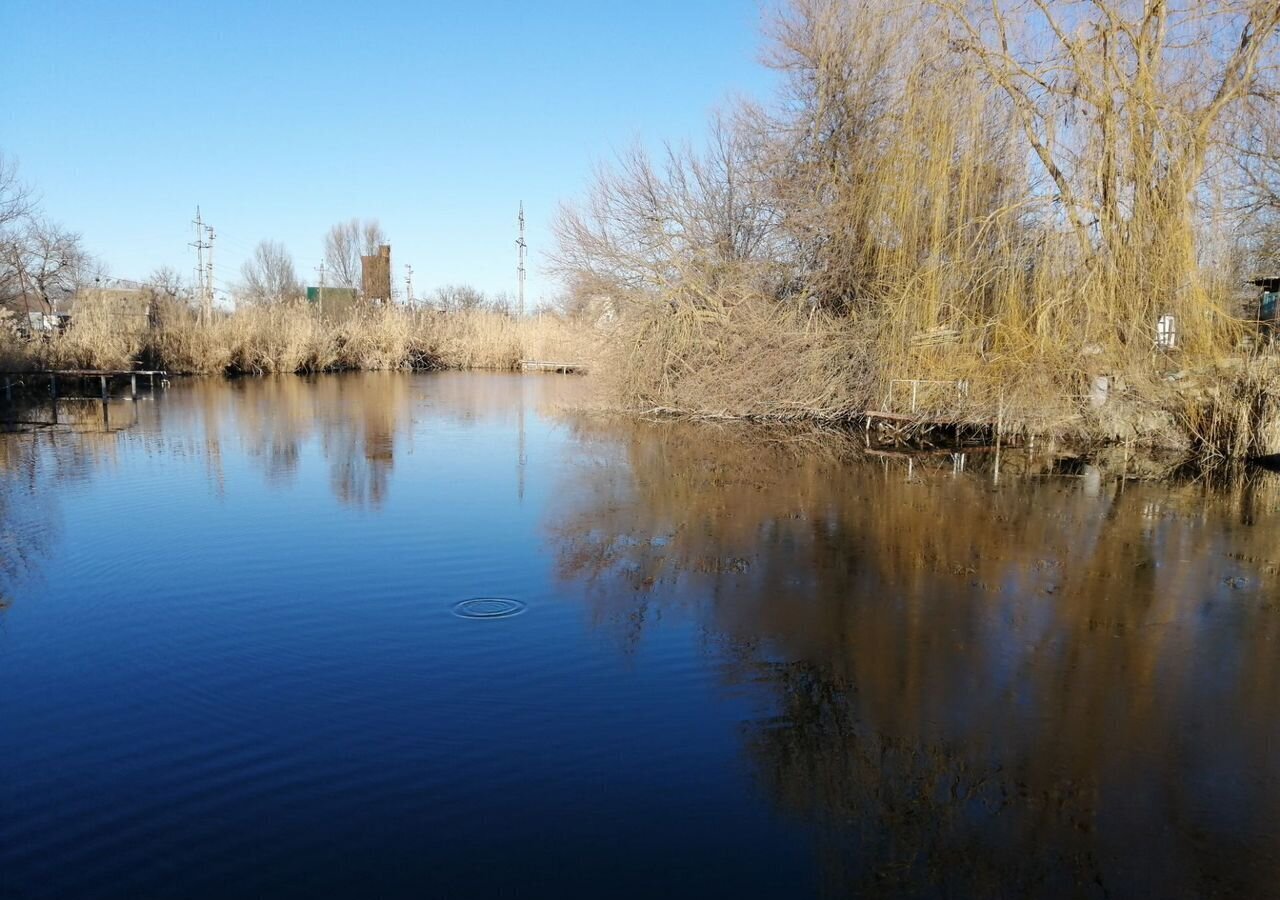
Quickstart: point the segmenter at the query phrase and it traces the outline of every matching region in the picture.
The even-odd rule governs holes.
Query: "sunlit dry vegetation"
[[[196,310],[182,303],[158,304],[152,316],[122,326],[119,315],[82,301],[74,324],[64,333],[30,341],[13,338],[4,342],[3,368],[62,368],[129,369],[140,359],[178,374],[263,374],[363,370],[461,368],[503,370],[517,369],[522,359],[564,358],[571,346],[576,358],[585,360],[591,342],[584,330],[562,317],[550,315],[520,319],[486,308],[445,312],[388,306],[360,308],[341,318],[325,317],[301,301],[249,306],[205,324]]]
[[[1197,444],[1209,454],[1246,455],[1265,450],[1264,413],[1280,377],[1244,313],[1240,292],[1276,207],[1267,135],[1276,120],[1276,36],[1280,7],[1258,0],[1173,3],[1156,0],[1071,0],[977,3],[966,0],[793,0],[771,21],[767,62],[780,76],[781,94],[769,104],[742,103],[716,116],[704,147],[670,147],[658,156],[638,147],[598,172],[583,203],[565,209],[558,223],[558,268],[581,293],[608,298],[620,313],[613,366],[618,393],[630,407],[746,416],[855,418],[867,409],[890,409],[954,421],[997,422],[1028,431]],[[918,380],[912,407],[894,382]]]

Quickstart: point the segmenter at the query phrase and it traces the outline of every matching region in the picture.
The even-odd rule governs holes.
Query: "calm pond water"
[[[997,481],[990,456],[855,459],[833,442],[744,438],[738,430],[589,418],[570,411],[585,382],[568,376],[384,375],[178,383],[157,399],[113,403],[105,430],[96,404],[66,406],[71,428],[0,436],[0,896],[9,897],[417,896],[421,897],[1280,896],[1280,485],[1263,475],[1220,491],[1198,482],[1154,484],[1100,477],[1089,468],[1056,475],[1009,456]]]

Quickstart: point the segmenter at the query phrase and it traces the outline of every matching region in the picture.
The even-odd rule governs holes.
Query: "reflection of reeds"
[[[1149,804],[1150,821],[1187,823],[1155,840],[1195,893],[1219,878],[1257,890],[1262,884],[1248,854],[1276,846],[1261,838],[1241,843],[1198,812],[1220,802],[1200,792],[1225,756],[1257,789],[1229,814],[1241,833],[1265,834],[1280,797],[1280,771],[1273,753],[1280,699],[1280,621],[1274,599],[1280,589],[1280,477],[1259,474],[1219,489],[1201,480],[1155,483],[1081,476],[991,480],[989,472],[959,474],[837,454],[808,451],[793,442],[743,442],[729,429],[615,422],[577,425],[584,449],[551,522],[563,579],[584,584],[595,620],[615,624],[629,643],[643,641],[645,625],[673,603],[692,608],[723,641],[726,679],[768,687],[777,711],[747,727],[748,749],[767,788],[784,809],[822,823],[842,887],[945,884],[959,894],[981,894],[1046,878],[1094,879],[1100,853],[1117,853],[1116,809]]]
[[[412,445],[417,416],[429,416],[462,425],[487,420],[509,421],[519,416],[523,404],[532,410],[581,391],[585,380],[572,378],[520,378],[513,376],[456,376],[445,372],[421,377],[400,371],[302,378],[289,376],[230,380],[194,378],[176,382],[160,402],[111,402],[108,422],[104,424],[100,400],[59,399],[57,426],[24,426],[16,433],[0,433],[0,600],[13,584],[37,572],[45,563],[54,521],[55,485],[79,481],[116,464],[122,455],[137,452],[202,461],[210,487],[220,494],[227,488],[222,462],[227,452],[245,455],[271,485],[286,485],[294,480],[311,444],[325,468],[332,494],[346,505],[377,509],[389,499],[396,463]],[[30,404],[25,400],[14,408],[21,418],[53,423],[50,401]]]
[[[353,505],[378,506],[387,498],[396,461],[413,434],[417,417],[428,416],[461,422],[514,417],[524,401],[536,405],[585,388],[585,380],[572,378],[520,378],[502,375],[468,376],[440,373],[419,377],[407,372],[372,372],[348,375],[338,374],[309,377],[268,377],[245,379],[190,379],[175,383],[164,403],[165,430],[202,439],[213,480],[221,480],[217,470],[226,443],[235,441],[272,483],[289,484],[304,457],[303,445],[314,441],[329,466],[329,481],[336,496]],[[430,407],[417,406],[429,397]]]
[[[294,479],[306,442],[317,441],[329,465],[332,490],[345,504],[376,507],[386,500],[389,476],[394,467],[397,438],[411,427],[411,380],[391,373],[373,373],[358,377],[266,378],[231,382],[232,390],[222,381],[200,380],[181,387],[181,402],[171,404],[165,413],[171,427],[203,435],[212,462],[220,457],[227,437],[237,434],[244,452],[260,466],[268,481],[285,484]]]

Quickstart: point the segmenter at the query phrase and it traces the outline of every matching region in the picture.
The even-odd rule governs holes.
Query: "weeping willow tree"
[[[1216,248],[1229,247],[1241,224],[1230,216],[1241,121],[1274,116],[1279,3],[1248,0],[1173,3],[1154,0],[793,0],[770,21],[766,63],[780,74],[782,93],[767,105],[744,104],[719,120],[708,149],[674,151],[659,165],[639,151],[598,173],[585,205],[566,210],[559,227],[561,269],[638,309],[643,328],[622,331],[630,354],[620,371],[657,367],[633,398],[652,404],[759,412],[858,410],[903,377],[988,387],[931,398],[950,413],[990,417],[996,402],[1032,408],[1056,404],[1070,420],[1089,376],[1107,371],[1154,383],[1175,343],[1179,366],[1214,366],[1237,351],[1241,324],[1230,312],[1230,264]],[[775,374],[769,386],[737,364],[745,354]]]
[[[1199,255],[1224,181],[1215,165],[1227,148],[1232,114],[1250,98],[1266,93],[1273,80],[1280,5],[1258,0],[1176,3],[1159,0],[1068,0],[978,4],[937,0],[948,19],[954,45],[978,66],[992,88],[1009,104],[1021,143],[1048,184],[1032,184],[1033,198],[1053,204],[1046,225],[1059,225],[1072,239],[1061,296],[1050,294],[1036,323],[1041,331],[1075,330],[1086,340],[1149,349],[1158,316],[1176,314],[1186,348],[1204,353],[1221,352],[1231,330],[1222,297],[1213,295]]]
[[[800,289],[823,310],[868,323],[876,347],[874,372],[880,382],[896,377],[964,377],[961,370],[1022,336],[1026,314],[1024,302],[1039,272],[1034,262],[1046,243],[1035,231],[1030,170],[1012,136],[1011,110],[987,84],[981,68],[953,47],[942,12],[928,4],[848,3],[799,0],[772,24],[773,50],[767,61],[785,76],[785,94],[778,107],[756,118],[775,139],[770,167]]]

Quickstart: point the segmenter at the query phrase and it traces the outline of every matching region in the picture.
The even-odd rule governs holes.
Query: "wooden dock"
[[[130,378],[130,397],[136,400],[138,393],[138,376],[147,377],[150,390],[155,392],[157,375],[162,387],[167,386],[168,373],[163,370],[138,370],[52,369],[50,370],[37,370],[0,372],[0,377],[3,377],[5,401],[12,402],[14,383],[25,384],[26,379],[48,379],[50,392],[55,402],[59,397],[58,380],[71,381],[98,380],[100,387],[100,397],[104,402],[110,398],[110,384],[113,379]]]
[[[918,417],[913,414],[900,413],[882,410],[868,410],[863,413],[865,419],[872,422],[879,420],[884,421],[902,423],[912,423],[916,422]]]
[[[959,404],[969,398],[971,385],[968,380],[948,381],[906,378],[890,379],[882,408],[865,410],[861,418],[869,438],[872,427],[896,444],[912,443],[928,445],[934,435],[950,436],[956,442],[966,436],[981,436],[998,444],[1003,435],[1003,395],[999,400],[995,421],[977,421],[946,413],[929,413],[928,407],[947,409],[952,399]],[[936,402],[930,404],[923,402],[931,398]]]
[[[920,412],[910,413],[874,409],[863,412],[861,420],[869,447],[873,430],[880,436],[880,440],[892,445],[913,447],[917,451],[943,444],[949,445],[952,449],[963,446],[972,449],[974,441],[998,445],[1002,438],[1002,423],[998,420],[994,422],[969,421],[948,417],[929,416]]]
[[[587,368],[585,364],[568,362],[561,362],[534,360],[520,360],[520,371],[553,372],[563,374],[587,374]]]

